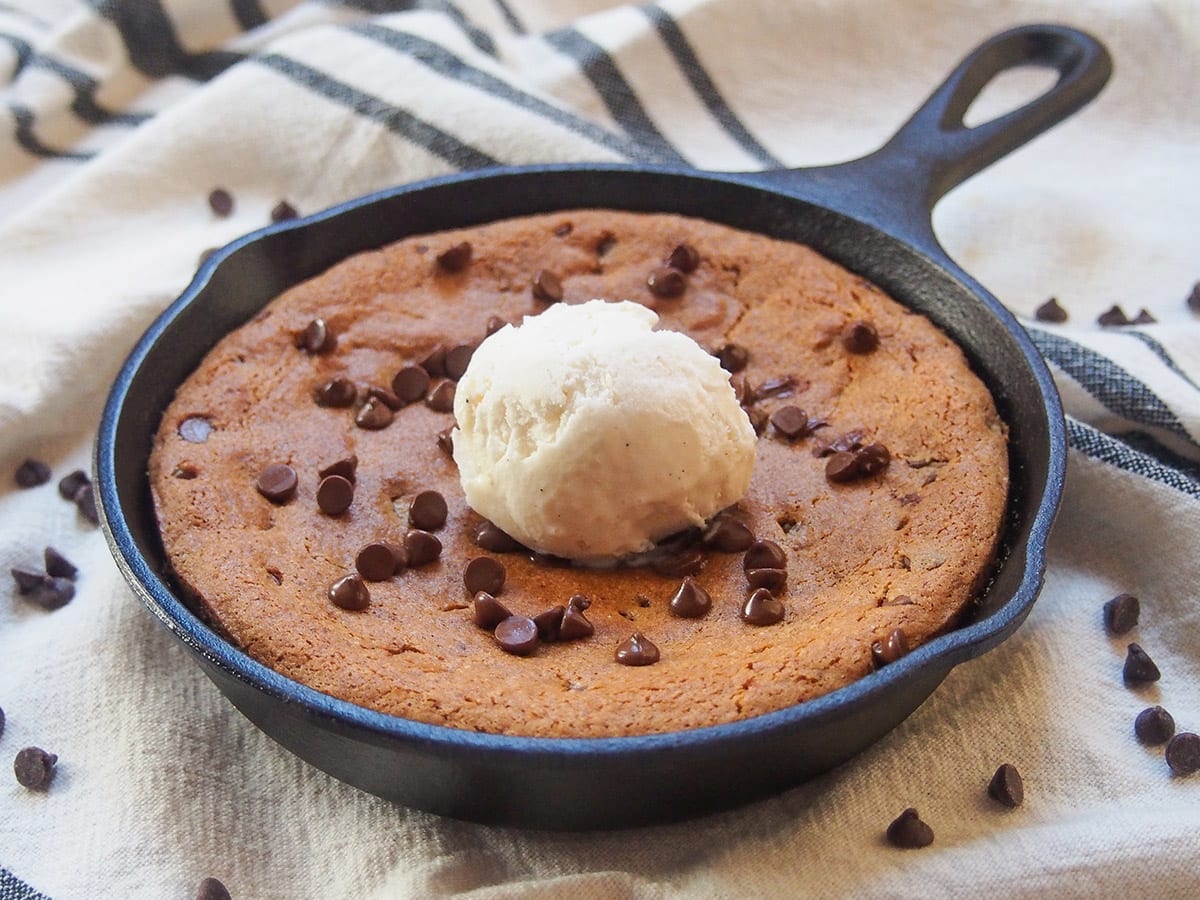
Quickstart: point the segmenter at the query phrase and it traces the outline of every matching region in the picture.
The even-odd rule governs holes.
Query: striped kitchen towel
[[[0,458],[9,472],[33,455],[61,474],[85,468],[107,386],[140,333],[185,287],[205,251],[294,211],[304,215],[370,191],[473,167],[556,161],[644,162],[730,171],[828,164],[878,147],[964,54],[995,31],[1062,14],[1107,43],[1117,64],[1113,84],[1086,110],[951,193],[936,209],[935,227],[950,253],[1025,321],[1064,395],[1072,451],[1064,504],[1051,541],[1046,587],[1027,623],[997,651],[955,671],[916,715],[849,765],[775,798],[686,825],[578,837],[483,828],[394,807],[334,781],[283,752],[237,715],[125,588],[98,533],[49,487],[0,487],[0,554],[6,567],[25,565],[52,544],[81,567],[75,600],[51,613],[14,598],[0,607],[0,760],[36,744],[60,757],[49,791],[0,786],[0,898],[190,897],[207,875],[223,880],[235,897],[643,897],[999,895],[1026,896],[1199,895],[1200,776],[1172,777],[1161,752],[1133,739],[1132,718],[1146,705],[1168,707],[1182,730],[1200,731],[1200,388],[1200,319],[1188,304],[1198,267],[1200,19],[1191,0],[1082,0],[1068,8],[1037,1],[674,0],[638,5],[588,0],[2,0],[0,25]],[[1140,596],[1143,614],[1136,636],[1164,673],[1154,689],[1137,694],[1120,684],[1124,647],[1099,626],[1102,602],[1123,591]],[[934,846],[901,854],[879,838],[888,821],[911,804],[936,828]],[[1007,760],[1026,776],[1025,805],[1000,813],[979,799],[979,782]],[[978,104],[982,119],[1045,87],[1044,72],[998,78]],[[1039,322],[1033,313],[1053,294],[1069,317]],[[1113,305],[1139,324],[1099,324]],[[208,196],[220,186],[230,202],[215,213]]]

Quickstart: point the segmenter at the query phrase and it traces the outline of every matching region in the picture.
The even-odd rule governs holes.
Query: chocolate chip
[[[43,579],[41,584],[30,596],[31,600],[47,610],[55,610],[64,606],[74,598],[76,591],[74,582],[69,578],[46,575]]]
[[[495,596],[501,592],[505,584],[506,572],[504,565],[492,557],[482,556],[469,560],[464,570],[463,581],[468,593],[475,594],[482,591]]]
[[[453,460],[453,438],[454,426],[450,426],[436,433],[436,442],[440,450]]]
[[[297,489],[298,479],[295,471],[290,465],[276,463],[268,465],[261,471],[257,481],[257,490],[269,501],[276,504],[283,504],[292,499]]]
[[[661,658],[659,648],[655,645],[640,632],[636,632],[616,646],[614,656],[618,663],[629,666],[642,666],[654,664]]]
[[[562,622],[564,616],[566,612],[566,607],[560,604],[544,611],[532,618],[538,630],[539,638],[544,642],[550,643],[559,640]]]
[[[343,577],[334,582],[329,589],[328,598],[337,606],[348,611],[360,611],[366,609],[370,602],[370,592],[359,574],[351,574]]]
[[[354,493],[354,483],[341,475],[330,475],[321,479],[316,494],[317,503],[322,512],[330,516],[338,516],[347,510],[353,501]]]
[[[375,582],[387,580],[403,567],[406,554],[403,547],[386,542],[371,542],[361,548],[355,558],[355,568],[364,580]]]
[[[93,485],[89,483],[80,488],[74,496],[73,501],[79,513],[93,525],[99,525],[99,511],[96,504]]]
[[[374,398],[386,405],[393,412],[400,410],[405,404],[397,394],[387,388],[377,385],[368,385],[366,391],[368,399]]]
[[[557,237],[562,238],[571,234],[573,230],[573,224],[570,222],[564,222],[554,227],[553,234]]]
[[[276,223],[293,219],[298,218],[298,212],[290,203],[285,200],[281,200],[270,210],[270,218],[271,222]]]
[[[826,477],[830,482],[841,483],[852,481],[859,477],[859,472],[857,458],[852,451],[841,451],[835,453],[828,459],[825,472]]]
[[[423,360],[418,363],[428,374],[432,378],[445,377],[445,357],[446,351],[444,345],[436,344]]]
[[[792,396],[799,384],[795,376],[791,375],[772,377],[761,384],[753,388],[751,392],[755,402],[765,399]]]
[[[208,204],[213,213],[222,218],[226,218],[232,213],[234,206],[234,201],[230,191],[219,187],[212,190],[208,196]]]
[[[369,396],[355,416],[355,422],[357,426],[366,430],[381,430],[391,424],[394,419],[394,411],[377,396]]]
[[[586,604],[582,605],[576,600],[583,595],[573,595],[561,619],[558,637],[560,641],[570,641],[592,636],[595,631],[593,624],[584,616],[584,611],[591,602],[583,598]]]
[[[1036,320],[1044,322],[1057,323],[1062,323],[1067,321],[1068,317],[1068,313],[1059,303],[1056,297],[1051,297],[1037,308],[1034,314]]]
[[[783,620],[785,612],[782,602],[764,588],[757,588],[752,591],[740,610],[741,619],[748,624],[756,626],[767,626],[779,623]]]
[[[508,553],[517,552],[523,549],[522,545],[489,520],[484,520],[476,527],[474,538],[476,544],[486,550],[497,553]]]
[[[62,478],[57,485],[60,496],[73,502],[78,492],[91,483],[88,475],[82,470],[75,470]]]
[[[747,581],[750,588],[765,588],[773,594],[779,594],[786,586],[787,574],[785,569],[779,568],[752,568],[745,571]]]
[[[1023,781],[1018,771],[1013,765],[1006,763],[999,766],[988,785],[987,791],[990,797],[1008,808],[1015,808],[1023,803]]]
[[[318,387],[314,392],[314,400],[318,406],[333,408],[345,408],[354,404],[358,396],[358,390],[354,382],[346,378],[339,377],[333,379]]]
[[[933,843],[934,835],[930,826],[921,820],[915,808],[907,808],[888,827],[886,831],[886,837],[889,843],[898,848],[905,849],[913,849],[925,847]]]
[[[665,577],[680,577],[698,574],[702,569],[706,561],[704,554],[696,547],[680,547],[655,558],[651,565],[654,572]]]
[[[863,477],[868,477],[879,473],[889,466],[891,458],[890,452],[884,444],[875,442],[860,448],[856,453],[860,470]]]
[[[45,572],[18,566],[10,568],[10,573],[14,580],[19,594],[27,595],[40,588],[47,576]]]
[[[748,349],[741,345],[734,343],[726,343],[714,353],[723,369],[731,373],[741,372],[748,364],[750,356]]]
[[[301,333],[298,339],[298,346],[310,354],[323,354],[331,352],[336,347],[337,341],[336,336],[323,318],[318,317],[312,320]]]
[[[890,463],[890,453],[884,444],[876,442],[855,450],[844,450],[836,452],[828,458],[825,475],[828,480],[835,483],[844,483],[870,477],[886,469]]]
[[[441,493],[433,490],[419,492],[412,500],[409,507],[409,521],[413,527],[425,531],[437,531],[445,525],[448,513],[447,503]]]
[[[702,536],[702,543],[707,547],[718,552],[731,553],[747,551],[754,543],[753,533],[747,525],[731,516],[718,514],[707,525]]]
[[[13,765],[16,779],[23,787],[34,790],[45,790],[53,779],[58,758],[55,754],[49,753],[40,748],[31,746],[18,751]]]
[[[440,556],[442,549],[442,544],[436,536],[426,531],[418,529],[410,529],[404,536],[404,547],[407,554],[409,567],[418,567],[433,562]]]
[[[39,486],[49,481],[51,477],[51,468],[45,463],[28,457],[15,471],[14,480],[18,487],[25,489]]]
[[[672,298],[681,295],[686,287],[686,276],[677,269],[667,266],[661,266],[653,269],[647,278],[647,285],[652,294],[661,298]]]
[[[778,544],[769,540],[756,540],[746,552],[743,562],[743,570],[766,568],[785,569],[787,561],[786,554]]]
[[[749,407],[756,402],[757,398],[754,393],[754,388],[743,374],[739,373],[734,373],[730,379],[730,384],[734,391],[735,397],[739,404],[744,407]]]
[[[844,329],[841,338],[843,346],[850,354],[868,354],[876,350],[879,344],[879,337],[876,329],[871,323],[863,321],[849,323]]]
[[[813,444],[813,456],[818,458],[841,452],[855,451],[861,448],[862,441],[865,436],[863,431],[857,429],[845,433],[829,442],[818,442]]]
[[[75,566],[53,547],[47,545],[44,549],[44,558],[46,573],[51,576],[75,580],[78,574],[78,570]]]
[[[212,877],[206,877],[201,882],[196,895],[196,900],[231,900],[231,896],[224,884],[217,879]]]
[[[318,470],[318,477],[322,479],[335,475],[344,478],[352,483],[356,482],[356,472],[358,461],[356,454],[351,454],[346,457],[338,460]]]
[[[512,615],[510,611],[492,595],[481,590],[473,597],[473,620],[476,625],[490,631],[494,629],[499,623]]]
[[[431,379],[428,372],[420,365],[406,365],[400,369],[392,379],[392,392],[405,404],[413,403],[423,398],[428,390]]]
[[[526,616],[512,615],[500,622],[494,629],[494,636],[503,651],[519,656],[527,656],[535,651],[540,641],[537,626],[532,619]]]
[[[1189,732],[1180,732],[1170,739],[1165,749],[1165,756],[1167,763],[1173,774],[1180,776],[1186,776],[1200,770],[1200,735]]]
[[[760,408],[754,407],[745,410],[748,418],[756,435],[763,434],[769,421],[769,417],[766,411]]]
[[[485,327],[485,336],[491,336],[503,328],[509,323],[504,319],[499,316],[493,315],[487,321]]]
[[[428,407],[434,411],[446,413],[453,412],[456,389],[455,383],[447,378],[438,382],[427,395],[425,402]]]
[[[910,649],[904,632],[899,629],[893,629],[885,639],[874,641],[871,646],[872,661],[877,668],[894,662],[908,654]]]
[[[1200,282],[1196,282],[1193,286],[1188,296],[1185,301],[1186,306],[1193,312],[1200,313]]]
[[[1126,684],[1137,684],[1155,682],[1161,677],[1161,673],[1145,650],[1138,643],[1129,643],[1127,650],[1127,655],[1123,670],[1123,676]]]
[[[545,302],[552,303],[562,301],[564,294],[560,278],[552,272],[542,269],[536,273],[532,282],[532,292],[534,297]]]
[[[699,266],[700,256],[697,250],[688,243],[680,243],[670,254],[666,261],[668,266],[684,273],[690,274]]]
[[[669,610],[674,615],[683,618],[697,618],[703,616],[711,609],[712,603],[711,596],[690,577],[685,577],[669,601]]]
[[[602,257],[607,255],[617,243],[617,238],[611,232],[605,232],[599,239],[595,246],[595,252],[597,256]]]
[[[437,264],[444,271],[456,273],[465,269],[469,263],[472,255],[472,246],[468,241],[463,241],[445,250],[436,257]]]
[[[1130,321],[1130,325],[1138,325],[1153,324],[1157,322],[1157,320],[1146,308],[1141,308],[1135,318]]]
[[[1137,625],[1140,612],[1140,604],[1137,597],[1127,593],[1121,593],[1105,603],[1103,607],[1103,616],[1105,627],[1112,635],[1124,635]]]
[[[1161,744],[1169,740],[1175,734],[1175,723],[1172,715],[1161,706],[1156,705],[1142,710],[1137,716],[1134,723],[1134,730],[1138,740],[1145,744],[1154,745]]]
[[[459,344],[447,350],[445,364],[447,377],[455,381],[459,380],[465,372],[475,350],[475,344]]]
[[[1106,311],[1098,316],[1097,323],[1102,326],[1122,326],[1129,325],[1130,321],[1125,313],[1119,305],[1114,305]]]
[[[789,441],[808,436],[812,433],[809,417],[805,411],[793,405],[786,405],[777,409],[770,415],[769,420],[776,432]]]

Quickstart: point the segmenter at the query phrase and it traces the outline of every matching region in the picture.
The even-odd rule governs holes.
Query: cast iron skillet
[[[192,650],[206,673],[248,718],[293,753],[348,783],[407,805],[468,820],[531,827],[582,829],[631,825],[682,818],[759,798],[836,766],[878,739],[913,711],[955,666],[992,648],[1014,631],[1027,614],[1042,584],[1045,542],[1062,490],[1066,452],[1060,401],[1044,364],[1016,320],[942,251],[931,229],[931,207],[949,189],[1083,106],[1100,91],[1111,71],[1109,56],[1097,40],[1067,27],[1036,25],[1002,33],[970,54],[884,148],[864,158],[831,167],[743,174],[595,165],[544,166],[471,172],[384,191],[238,239],[214,255],[136,345],[114,384],[101,421],[96,450],[96,479],[103,526],[115,560],[134,590],[175,636]],[[1011,499],[1001,561],[984,596],[964,625],[927,643],[897,662],[827,696],[750,720],[682,732],[606,739],[548,739],[481,734],[391,717],[326,696],[263,667],[218,637],[183,603],[167,578],[147,480],[147,461],[156,424],[176,388],[217,340],[287,288],[350,255],[409,235],[577,206],[682,213],[809,244],[931,318],[960,344],[993,394],[1011,433]],[[962,115],[996,74],[1025,63],[1058,71],[1057,84],[1024,107],[969,129]]]

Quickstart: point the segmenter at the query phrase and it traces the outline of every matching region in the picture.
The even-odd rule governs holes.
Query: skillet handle
[[[822,185],[852,190],[851,205],[874,207],[878,224],[896,226],[909,237],[916,219],[925,219],[921,231],[928,231],[929,215],[937,201],[952,188],[1082,108],[1100,92],[1112,72],[1111,58],[1102,44],[1088,34],[1062,25],[1032,24],[998,34],[971,52],[885,145],[866,157],[830,167],[758,173],[777,189],[799,188]],[[1060,75],[1053,87],[1018,108],[982,124],[967,128],[962,117],[988,84],[1000,73],[1027,64],[1055,69]]]

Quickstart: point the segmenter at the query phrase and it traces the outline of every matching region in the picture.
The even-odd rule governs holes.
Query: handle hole
[[[1049,91],[1058,82],[1059,74],[1054,67],[1032,64],[1007,69],[999,73],[986,84],[968,108],[963,117],[964,126],[970,128],[989,122],[1017,109]]]

